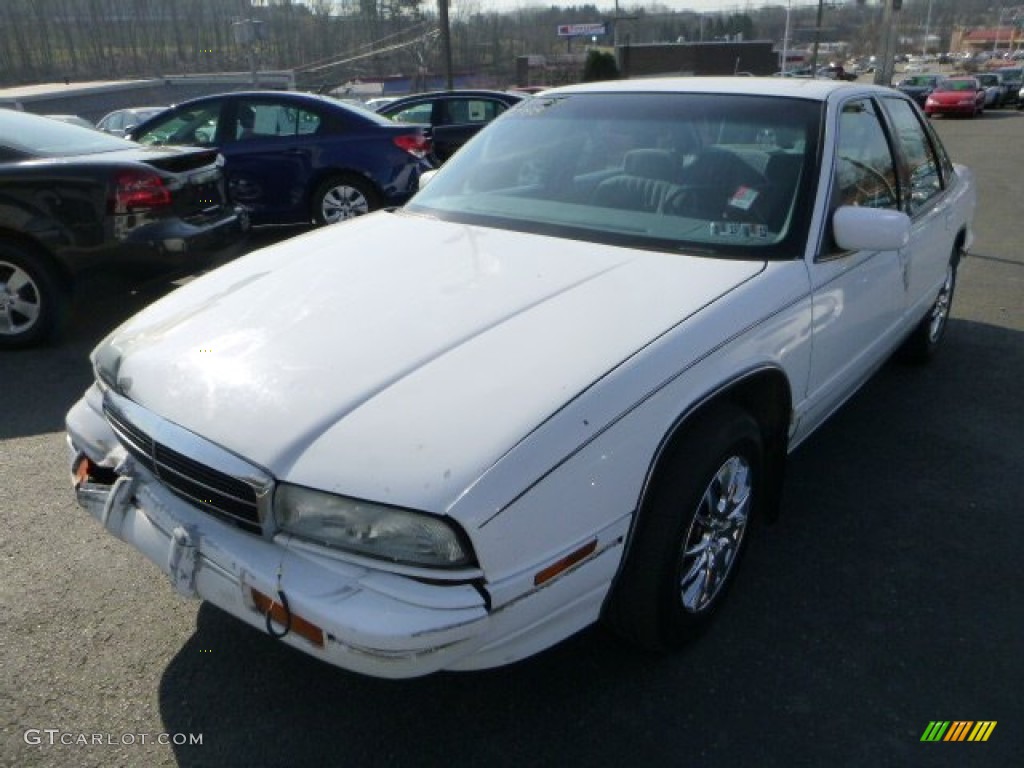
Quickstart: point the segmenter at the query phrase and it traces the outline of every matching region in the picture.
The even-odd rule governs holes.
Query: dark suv
[[[937,83],[944,76],[937,74],[917,74],[906,77],[897,84],[897,89],[911,97],[923,108],[928,96],[934,89]]]
[[[994,70],[995,73],[1001,75],[1003,82],[1007,89],[1007,99],[1005,103],[1015,103],[1019,102],[1019,95],[1024,79],[1024,68],[1019,67],[1004,67]]]

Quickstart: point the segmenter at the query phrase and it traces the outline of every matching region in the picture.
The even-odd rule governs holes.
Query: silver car
[[[164,106],[152,106],[121,109],[106,114],[96,125],[97,129],[116,136],[123,137],[133,128],[168,108]]]

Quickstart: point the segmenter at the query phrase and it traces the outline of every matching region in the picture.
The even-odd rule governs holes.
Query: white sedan
[[[898,348],[911,359],[927,360],[943,337],[961,256],[971,246],[975,191],[971,172],[954,164],[915,104],[894,89],[823,80],[694,78],[599,83],[551,90],[509,111],[468,143],[403,210],[382,211],[260,250],[184,286],[119,327],[92,353],[96,382],[67,415],[70,468],[78,500],[110,531],[153,561],[183,595],[201,598],[327,663],[383,678],[490,667],[527,657],[599,620],[642,647],[672,649],[696,635],[717,610],[737,569],[753,520],[776,515],[786,458]]]

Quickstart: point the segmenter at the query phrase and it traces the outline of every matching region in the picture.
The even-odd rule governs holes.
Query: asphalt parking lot
[[[0,537],[0,763],[5,766],[654,766],[1021,766],[1024,753],[1024,606],[1019,552],[1024,536],[1024,497],[1016,481],[1024,466],[1024,252],[1019,243],[1024,214],[1024,112],[1005,110],[974,120],[935,120],[954,158],[974,168],[981,190],[975,250],[963,267],[946,344],[932,367],[919,369],[890,364],[792,457],[782,519],[758,536],[720,619],[700,642],[672,657],[641,655],[594,628],[533,659],[502,669],[397,682],[368,679],[327,667],[252,630],[208,605],[181,601],[145,558],[114,539],[73,503],[65,465],[63,416],[91,380],[86,354],[107,330],[166,289],[155,287],[129,294],[123,286],[96,284],[82,297],[71,336],[58,346],[0,356],[0,512],[6,529]],[[932,720],[998,722],[985,743],[922,743],[921,736]]]

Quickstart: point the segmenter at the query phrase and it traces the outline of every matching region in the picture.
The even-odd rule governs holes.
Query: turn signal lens
[[[539,586],[555,577],[583,560],[594,552],[597,548],[598,540],[594,539],[578,549],[569,554],[547,567],[536,573],[534,579],[534,585]]]

